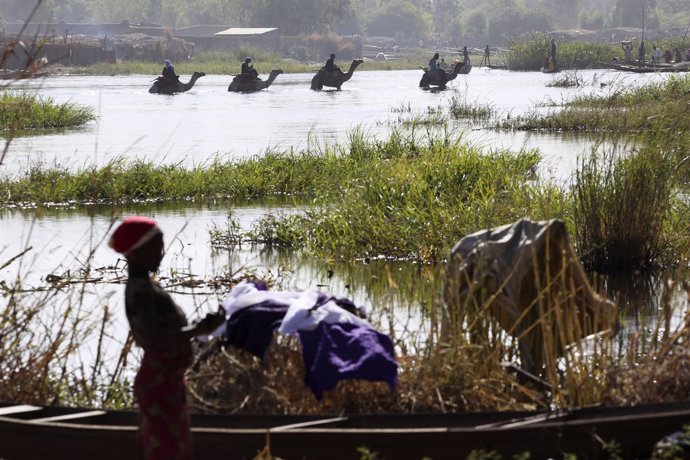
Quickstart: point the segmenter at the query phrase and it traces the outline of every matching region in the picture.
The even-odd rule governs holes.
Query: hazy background
[[[645,29],[650,30],[677,30],[682,36],[690,18],[689,0],[194,0],[46,0],[34,20],[44,22],[85,22],[118,23],[126,20],[131,23],[181,27],[203,24],[224,24],[242,27],[278,27],[283,35],[335,32],[342,35],[385,36],[396,38],[399,42],[422,39],[462,40],[472,38],[494,44],[501,44],[508,38],[530,30],[543,31],[580,28],[599,29],[622,27],[642,28],[642,11],[645,4]],[[0,0],[0,24],[24,20],[36,2],[32,0]]]

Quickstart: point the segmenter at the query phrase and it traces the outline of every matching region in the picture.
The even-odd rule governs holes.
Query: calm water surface
[[[256,94],[240,94],[226,92],[231,77],[211,75],[201,78],[190,92],[169,96],[147,94],[152,76],[100,77],[59,77],[26,83],[59,102],[72,102],[94,107],[98,116],[97,120],[80,129],[17,139],[12,143],[4,172],[11,172],[37,161],[74,168],[89,164],[103,164],[120,157],[189,164],[204,163],[217,156],[234,158],[260,154],[269,148],[305,148],[310,141],[323,142],[343,141],[354,128],[360,127],[373,136],[384,137],[390,130],[390,121],[398,117],[392,110],[404,106],[420,113],[429,107],[447,104],[452,97],[489,104],[502,113],[521,114],[546,101],[559,102],[585,92],[609,92],[608,82],[625,80],[629,85],[660,77],[646,74],[632,77],[613,72],[582,71],[582,75],[588,81],[598,78],[596,85],[573,89],[548,88],[544,85],[557,77],[536,72],[512,72],[497,70],[473,69],[472,74],[459,76],[444,92],[429,92],[417,88],[420,71],[357,72],[341,91],[314,92],[309,89],[311,74],[281,74],[269,89]],[[592,145],[583,138],[549,134],[503,133],[471,128],[461,122],[454,129],[464,132],[469,141],[487,148],[540,148],[546,158],[545,169],[560,177],[566,177],[578,155],[588,152]]]
[[[80,129],[14,139],[0,174],[12,174],[38,161],[74,169],[91,164],[104,164],[117,158],[144,159],[162,163],[202,164],[217,157],[236,158],[260,154],[269,148],[305,148],[310,142],[327,143],[344,141],[352,130],[359,127],[372,136],[385,137],[398,114],[395,109],[408,106],[413,113],[421,113],[429,107],[447,104],[452,97],[485,103],[506,114],[519,115],[546,101],[560,102],[578,94],[610,91],[612,81],[636,85],[664,75],[623,76],[615,72],[583,71],[584,80],[598,79],[596,84],[577,89],[548,88],[544,85],[555,77],[538,73],[475,69],[468,75],[458,77],[447,91],[434,93],[417,88],[420,71],[357,72],[341,91],[309,91],[310,74],[281,75],[268,90],[249,95],[226,92],[231,77],[209,75],[200,79],[190,92],[173,96],[148,95],[152,76],[104,77],[61,77],[26,83],[59,103],[68,101],[95,107],[99,119]],[[191,273],[203,279],[252,267],[281,281],[286,288],[325,288],[339,295],[348,295],[376,309],[390,292],[383,263],[346,268],[248,248],[230,253],[210,250],[209,230],[227,225],[228,208],[170,205],[121,210],[126,213],[145,212],[158,219],[167,236],[168,252],[162,267],[163,274]],[[0,211],[0,265],[29,246],[34,247],[23,260],[0,270],[0,279],[11,280],[20,272],[28,286],[41,286],[46,276],[78,269],[93,251],[92,267],[114,265],[116,257],[104,243],[110,230],[111,210],[95,208],[85,210]],[[588,153],[593,145],[587,138],[554,134],[498,133],[458,123],[453,127],[471,142],[489,151],[496,148],[539,148],[545,158],[542,175],[566,181],[579,156]],[[266,213],[295,212],[288,204],[238,204],[230,212],[246,228]],[[420,268],[412,264],[395,263],[388,270],[405,282],[417,279]],[[94,287],[94,299],[105,298],[102,289],[117,295],[105,296],[118,305],[123,287]],[[198,307],[198,298],[180,300],[190,310]]]

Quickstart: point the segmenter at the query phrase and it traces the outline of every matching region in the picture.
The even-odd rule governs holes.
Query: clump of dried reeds
[[[115,407],[131,407],[132,398],[125,377],[128,355],[131,348],[131,341],[121,344],[120,356],[108,357],[105,349],[110,342],[109,328],[113,319],[108,307],[96,311],[89,305],[87,284],[65,284],[44,290],[35,291],[17,286],[2,285],[6,300],[0,311],[0,400],[39,404]],[[89,344],[93,356],[86,364],[82,359],[86,351],[84,344]]]

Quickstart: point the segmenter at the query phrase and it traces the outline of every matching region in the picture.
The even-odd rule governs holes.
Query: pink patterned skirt
[[[134,382],[134,395],[140,411],[140,421],[138,435],[138,446],[139,458],[143,460],[186,460],[193,459],[189,415],[184,382],[184,372],[191,363],[192,357],[190,351],[182,350],[162,351],[147,349]]]

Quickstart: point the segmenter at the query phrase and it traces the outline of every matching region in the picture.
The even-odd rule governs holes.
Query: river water
[[[227,93],[230,76],[209,75],[200,79],[191,91],[173,96],[148,95],[152,76],[100,77],[64,76],[29,82],[24,87],[62,102],[72,102],[94,107],[99,118],[83,128],[16,138],[12,142],[0,174],[13,174],[37,163],[56,164],[73,170],[91,164],[101,165],[119,158],[199,165],[216,158],[239,158],[261,154],[268,149],[299,149],[311,145],[345,141],[352,130],[359,129],[379,138],[387,135],[402,106],[415,113],[447,104],[452,97],[488,104],[505,116],[523,114],[540,104],[564,101],[582,93],[605,93],[617,84],[639,84],[664,75],[624,76],[616,72],[584,71],[580,75],[591,84],[581,88],[566,89],[545,87],[555,76],[532,72],[512,72],[474,68],[471,74],[458,77],[445,92],[429,92],[417,87],[420,71],[357,71],[341,91],[310,91],[311,74],[282,74],[268,90],[253,94]],[[374,309],[387,294],[383,264],[353,267],[335,267],[290,255],[270,254],[255,248],[245,248],[230,254],[210,250],[209,230],[227,225],[229,213],[245,228],[266,213],[295,212],[287,203],[236,203],[232,208],[191,206],[187,204],[151,205],[115,212],[146,213],[156,218],[166,233],[168,249],[161,273],[173,276],[188,273],[204,279],[250,267],[278,280],[284,287],[300,289],[317,287],[352,297]],[[33,249],[22,259],[0,270],[0,279],[11,281],[20,272],[27,286],[43,286],[46,276],[76,270],[87,261],[94,267],[113,265],[117,259],[105,244],[113,217],[111,208],[91,208],[39,210],[0,209],[0,264],[32,245]],[[490,151],[496,148],[539,148],[544,157],[542,176],[566,182],[579,156],[589,153],[594,144],[585,137],[548,134],[497,132],[458,122],[452,127],[469,141]],[[396,263],[391,270],[406,279],[419,270],[418,266]],[[198,298],[181,301],[188,309],[198,308]],[[123,287],[107,287],[118,295]]]
[[[152,76],[97,77],[67,76],[29,82],[27,86],[53,98],[58,102],[71,102],[94,107],[99,119],[82,128],[14,139],[3,172],[12,172],[38,161],[75,168],[90,164],[103,164],[120,157],[189,164],[204,163],[217,156],[238,158],[261,153],[269,148],[286,149],[307,147],[310,142],[330,143],[345,140],[349,132],[358,127],[373,136],[386,136],[396,108],[407,107],[416,113],[445,104],[453,97],[490,105],[505,116],[525,113],[541,103],[552,101],[556,103],[582,93],[611,91],[609,82],[626,79],[631,84],[661,77],[646,75],[625,78],[616,72],[582,71],[583,78],[596,84],[574,89],[549,88],[544,85],[557,77],[536,72],[513,72],[475,68],[470,74],[460,76],[443,92],[424,91],[417,87],[420,71],[357,72],[341,91],[314,92],[309,89],[311,74],[281,74],[268,90],[252,94],[228,93],[229,76],[209,75],[201,78],[190,92],[169,96],[147,94]],[[467,124],[459,123],[454,130],[464,132],[468,140],[487,148],[540,148],[546,159],[545,164],[559,176],[566,176],[577,156],[587,151],[590,145],[580,137],[547,134],[505,133],[470,128]]]

